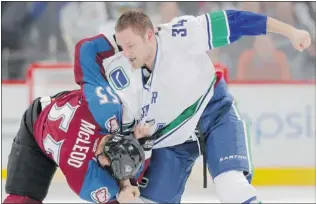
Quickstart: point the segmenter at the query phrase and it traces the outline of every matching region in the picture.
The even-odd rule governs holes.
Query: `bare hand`
[[[138,139],[145,137],[150,136],[150,125],[147,123],[143,124],[138,124],[135,129],[134,132],[134,134],[137,140]]]
[[[140,196],[140,192],[137,186],[128,185],[124,185],[126,186],[121,187],[121,189],[117,197],[117,201],[120,203],[128,203],[134,201]]]
[[[289,37],[289,38],[293,45],[295,49],[296,49],[301,52],[308,48],[311,44],[311,38],[309,32],[308,32],[304,30],[294,29]]]

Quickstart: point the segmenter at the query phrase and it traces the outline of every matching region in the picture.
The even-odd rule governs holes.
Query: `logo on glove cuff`
[[[104,203],[108,202],[111,196],[109,193],[107,188],[106,187],[102,187],[100,188],[95,191],[91,192],[91,198],[97,203]]]
[[[125,167],[125,172],[129,173],[130,172],[132,171],[132,168],[128,165],[123,166]]]
[[[151,149],[154,145],[154,140],[148,140],[143,144],[143,148],[146,149]]]
[[[106,121],[105,126],[107,129],[109,133],[117,133],[119,131],[120,127],[118,123],[118,120],[117,120],[115,115],[113,116]]]

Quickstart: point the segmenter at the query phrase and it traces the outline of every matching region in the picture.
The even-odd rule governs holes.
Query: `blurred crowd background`
[[[230,80],[315,80],[316,70],[315,28],[316,14],[316,2],[1,2],[2,32],[2,79],[25,79],[28,65],[35,62],[48,62],[52,63],[67,62],[72,63],[73,51],[76,42],[82,38],[96,35],[102,32],[114,32],[115,21],[121,13],[129,9],[138,9],[146,12],[152,19],[155,24],[166,23],[175,17],[181,15],[198,15],[212,11],[223,9],[231,9],[246,10],[265,14],[293,25],[298,28],[308,30],[312,37],[312,46],[302,53],[297,52],[286,38],[276,35],[272,35],[244,38],[229,46],[213,50],[210,55],[214,63],[222,64],[228,67]]]

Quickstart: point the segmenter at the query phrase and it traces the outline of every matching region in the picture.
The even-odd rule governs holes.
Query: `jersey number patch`
[[[44,141],[43,140],[43,145],[45,150],[47,154],[51,154],[53,158],[53,159],[59,167],[59,163],[60,153],[61,147],[64,141],[65,140],[62,140],[58,142],[54,140],[51,136],[51,135],[48,134]]]
[[[182,37],[188,36],[187,35],[187,29],[185,28],[183,28],[185,22],[187,22],[187,20],[183,19],[184,20],[180,20],[176,25],[175,23],[172,27],[172,36],[175,37],[179,35]]]
[[[48,115],[48,119],[52,121],[56,121],[61,118],[62,118],[60,122],[59,129],[60,129],[65,132],[67,132],[69,127],[69,125],[74,116],[75,112],[79,106],[75,106],[75,107],[72,106],[68,103],[67,103],[61,107],[58,107],[55,103],[52,107]],[[60,150],[64,141],[65,140],[58,141],[54,140],[49,133],[44,140],[43,143],[44,148],[47,154],[51,154],[54,160],[59,167]]]
[[[112,101],[110,101],[107,94],[105,93],[104,92],[104,88],[100,86],[99,85],[96,89],[96,93],[99,98],[100,98],[99,102],[101,105],[104,104],[111,102],[111,103],[116,104],[120,103],[120,102],[117,96],[113,93],[111,88],[110,87],[106,87],[105,90],[112,98]]]
[[[65,132],[67,132],[71,121],[78,106],[74,107],[72,106],[68,103],[67,103],[61,107],[58,107],[57,104],[54,104],[54,105],[51,109],[48,116],[48,119],[52,121],[56,121],[61,118],[63,118],[62,119],[60,123],[59,128]]]

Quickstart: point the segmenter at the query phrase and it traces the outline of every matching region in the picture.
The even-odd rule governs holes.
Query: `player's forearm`
[[[271,17],[268,17],[267,22],[267,32],[272,33],[276,33],[286,37],[290,38],[292,34],[296,29],[296,28],[291,25],[288,24],[275,19]]]

